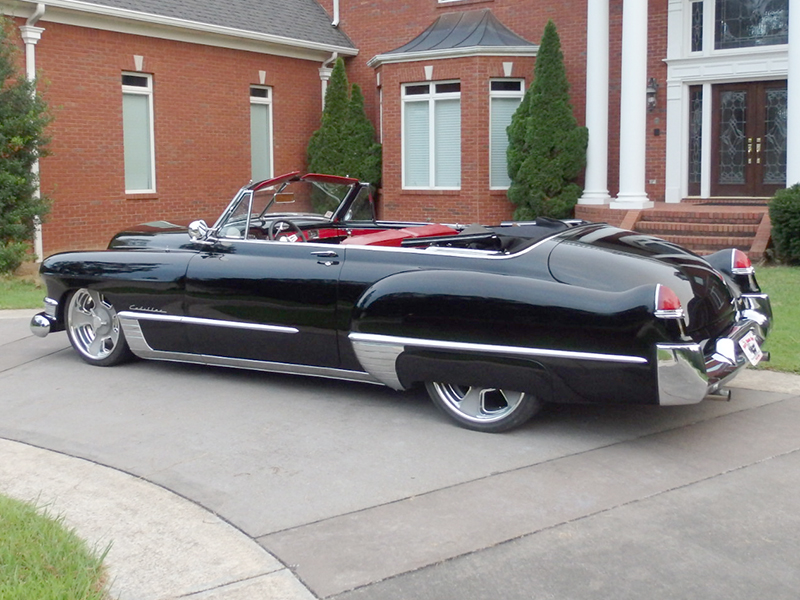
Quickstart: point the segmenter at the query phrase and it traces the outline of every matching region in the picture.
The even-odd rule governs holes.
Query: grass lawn
[[[46,294],[46,288],[39,281],[32,278],[23,278],[7,276],[0,276],[0,309],[10,309],[43,308],[43,299]]]
[[[105,573],[101,563],[106,553],[97,556],[72,530],[65,527],[61,518],[54,518],[32,505],[0,495],[0,598],[19,600],[105,600],[109,598]]]
[[[756,276],[762,290],[770,296],[774,317],[773,328],[764,348],[772,354],[770,362],[762,363],[760,367],[772,370],[782,371],[800,374],[800,304],[797,300],[797,294],[800,290],[800,267],[759,267],[756,271]]]

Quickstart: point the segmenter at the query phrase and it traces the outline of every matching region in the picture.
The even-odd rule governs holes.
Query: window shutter
[[[269,106],[265,104],[251,104],[250,108],[251,116],[251,168],[253,181],[258,181],[270,178],[272,175],[270,165],[271,161],[270,150],[271,125],[269,115]]]
[[[511,183],[508,173],[507,160],[508,137],[506,131],[511,122],[512,117],[521,102],[521,98],[492,98],[491,104],[490,149],[490,187],[509,187]]]
[[[150,136],[151,129],[150,118],[149,96],[141,94],[123,94],[123,125],[124,147],[125,187],[129,191],[153,189],[152,172],[151,141]]]
[[[460,99],[436,100],[434,111],[435,123],[434,127],[435,161],[435,187],[460,187],[461,179],[461,122]]]
[[[430,159],[429,136],[429,107],[427,102],[405,102],[404,107],[404,187],[427,187],[429,183]]]

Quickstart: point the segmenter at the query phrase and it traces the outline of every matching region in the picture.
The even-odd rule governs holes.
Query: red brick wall
[[[187,220],[201,217],[212,221],[237,188],[250,178],[248,85],[258,84],[258,70],[265,70],[273,92],[275,174],[304,167],[307,141],[319,123],[320,100],[319,63],[41,22],[46,31],[37,47],[37,63],[56,119],[51,129],[53,155],[42,161],[42,189],[56,201],[44,230],[45,253],[71,248],[104,246],[114,232],[133,223],[158,219]],[[502,58],[475,57],[382,66],[384,181],[381,206],[386,217],[491,223],[510,217],[513,208],[502,191],[490,191],[488,169],[489,78],[502,76]],[[359,56],[347,60],[349,81],[362,85],[368,114],[379,128],[377,72],[365,63],[374,56],[401,46],[415,37],[444,12],[488,8],[511,30],[537,44],[548,19],[554,19],[560,34],[576,118],[583,124],[585,107],[586,0],[528,2],[519,0],[471,0],[441,4],[434,0],[348,0],[340,5],[341,27],[359,48]],[[457,192],[403,191],[401,186],[400,83],[424,80],[422,66],[434,65],[434,79],[456,78],[462,81],[462,189]],[[154,74],[154,91],[157,195],[126,196],[124,192],[120,72],[134,70],[134,54],[144,56],[144,73]],[[666,72],[667,0],[649,0],[649,73],[659,81],[658,108],[648,115],[646,180],[656,180],[645,188],[652,199],[663,200],[666,132]],[[609,192],[615,196],[619,174],[618,143],[622,0],[611,0],[609,147]],[[531,82],[534,59],[509,57],[514,64],[513,76]],[[319,0],[330,14],[333,0]]]
[[[502,192],[488,190],[488,92],[478,97],[483,107],[470,104],[463,78],[472,80],[481,73],[483,78],[501,76],[503,71],[482,63],[482,59],[473,59],[473,64],[454,61],[422,61],[404,67],[388,65],[383,68],[384,204],[387,215],[451,220],[448,215],[459,216],[461,220],[486,222],[509,217],[512,209]],[[585,122],[585,89],[587,6],[586,0],[569,0],[545,2],[526,2],[519,0],[477,0],[440,4],[435,0],[411,0],[401,3],[391,0],[348,0],[340,5],[340,25],[359,48],[359,55],[347,61],[348,77],[364,88],[368,115],[378,124],[378,95],[375,70],[365,64],[374,56],[399,47],[414,38],[445,12],[488,8],[509,29],[538,45],[547,20],[552,19],[558,28],[576,117],[581,125]],[[400,184],[399,82],[423,80],[422,65],[435,65],[434,79],[442,79],[438,66],[446,64],[462,82],[462,192],[402,192]],[[666,113],[666,86],[667,0],[649,0],[649,18],[648,77],[655,77],[659,84],[658,107],[648,114],[647,136],[646,190],[651,199],[663,200],[664,192]],[[618,193],[619,154],[622,0],[610,0],[609,191],[613,197]],[[515,76],[526,77],[526,88],[531,82],[533,60],[514,58]],[[321,0],[322,6],[332,13],[332,0]],[[467,111],[475,111],[479,121],[472,122]],[[471,137],[480,141],[477,145],[469,146]]]
[[[510,218],[514,207],[507,199],[505,191],[489,191],[489,78],[503,77],[502,62],[514,62],[513,78],[524,78],[526,90],[532,79],[534,59],[517,57],[475,57],[388,65],[382,66],[384,172],[382,202],[383,216],[426,220],[467,223],[476,222],[491,223]],[[586,0],[564,0],[549,3],[508,0],[477,0],[440,4],[435,0],[412,0],[401,3],[390,0],[349,0],[340,6],[341,26],[359,48],[359,55],[347,61],[348,77],[364,87],[367,111],[375,123],[379,123],[376,71],[365,64],[374,56],[402,46],[422,32],[439,16],[447,12],[488,8],[506,26],[529,41],[538,44],[548,19],[552,19],[558,26],[576,117],[583,124],[584,114]],[[434,65],[434,80],[461,79],[462,125],[462,183],[460,191],[404,191],[401,184],[400,83],[424,81],[423,65]],[[330,12],[333,0],[324,0],[321,4]]]
[[[321,99],[317,62],[307,61],[41,22],[45,30],[36,50],[37,64],[55,119],[50,131],[52,155],[41,163],[42,191],[54,199],[54,207],[44,227],[45,254],[65,249],[105,247],[112,234],[130,224],[163,218],[168,220],[215,219],[238,188],[250,179],[250,130],[249,85],[259,83],[258,70],[266,70],[266,85],[273,86],[274,164],[275,174],[304,168],[306,143],[319,122]],[[153,74],[157,194],[125,196],[121,93],[121,72],[134,70],[134,55],[144,55],[143,73]]]
[[[514,62],[512,77],[530,80],[534,59],[515,57],[473,57],[414,63],[387,64],[381,67],[381,85],[383,90],[384,166],[383,170],[382,217],[465,223],[480,222],[491,223],[510,218],[514,207],[507,199],[504,191],[489,192],[489,79],[504,77],[503,62]],[[401,134],[401,84],[425,81],[423,64],[433,65],[433,81],[458,79],[461,83],[461,189],[456,191],[402,190]]]

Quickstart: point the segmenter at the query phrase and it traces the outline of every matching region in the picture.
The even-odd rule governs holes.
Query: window
[[[513,115],[522,101],[523,95],[523,80],[492,80],[490,84],[490,187],[494,189],[505,189],[509,187],[511,182],[508,175],[507,160],[508,137],[507,130]]]
[[[691,52],[699,52],[703,50],[703,25],[704,13],[703,0],[694,0],[691,5]]]
[[[461,110],[459,82],[436,82],[438,83],[408,84],[403,86],[403,188],[430,188],[459,189],[461,181]]]
[[[123,141],[124,147],[125,188],[127,193],[140,193],[155,192],[155,171],[153,115],[153,83],[151,75],[122,73]]]
[[[267,87],[250,86],[250,118],[251,128],[250,132],[251,152],[251,176],[254,181],[258,181],[271,178],[273,173],[272,132],[272,107],[271,102],[272,96],[271,89]]]
[[[715,49],[725,49],[780,44],[788,44],[788,22],[789,0],[716,0],[716,26]]]

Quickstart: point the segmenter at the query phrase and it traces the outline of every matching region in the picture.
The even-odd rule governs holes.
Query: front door
[[[711,196],[731,196],[770,197],[779,189],[785,187],[786,171],[787,90],[785,81],[772,81],[716,85],[713,89],[712,153]]]
[[[335,317],[339,274],[344,258],[343,248],[327,244],[292,243],[275,241],[223,239],[191,259],[186,276],[186,297],[187,337],[195,354],[250,360],[337,368],[339,363]]]

